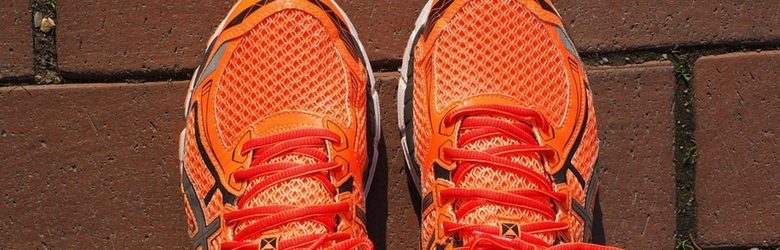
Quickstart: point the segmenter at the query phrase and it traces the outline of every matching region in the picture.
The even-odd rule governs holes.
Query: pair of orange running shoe
[[[421,249],[598,249],[603,247],[583,243],[591,240],[599,171],[595,164],[598,148],[593,102],[581,61],[557,13],[548,0],[430,0],[425,6],[407,45],[398,86],[398,118],[402,144],[408,166],[422,197]],[[346,14],[331,0],[242,0],[237,2],[211,39],[203,60],[194,75],[185,102],[186,127],[181,135],[180,158],[185,211],[194,249],[373,249],[366,232],[366,200],[377,163],[380,128],[378,95],[367,54]]]

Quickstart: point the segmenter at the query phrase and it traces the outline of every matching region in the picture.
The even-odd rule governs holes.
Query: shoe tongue
[[[482,165],[477,165],[465,172],[460,182],[455,184],[460,188],[481,189],[500,191],[508,191],[524,189],[538,189],[537,185],[526,178],[513,173],[490,166]],[[489,204],[476,207],[462,217],[458,223],[472,225],[490,225],[497,226],[501,223],[515,223],[519,225],[536,222],[544,220],[541,214],[525,209],[495,204]],[[458,145],[461,149],[473,151],[485,151],[491,148],[502,146],[524,144],[512,138],[504,135],[497,135],[479,139],[463,145]],[[537,154],[513,154],[504,157],[541,175],[545,174],[544,166],[541,157]],[[551,244],[555,240],[551,237],[540,237]],[[509,122],[514,122],[501,117],[489,117]],[[456,211],[462,203],[455,203]],[[469,130],[460,130],[461,135]],[[464,238],[464,242],[470,239]]]
[[[303,177],[289,180],[270,186],[247,201],[245,208],[280,205],[298,207],[304,207],[322,204],[333,203],[334,199],[326,187],[312,177]],[[256,125],[252,134],[261,137],[299,129],[314,128],[322,128],[319,118],[308,115],[298,114],[293,114],[297,119],[288,119],[292,117],[281,117],[262,121]],[[288,239],[306,235],[328,233],[328,229],[315,221],[307,220],[301,220],[288,223],[267,231],[265,237],[272,235],[281,239]],[[280,155],[260,164],[271,163],[288,162],[304,164],[314,164],[317,160],[305,155],[291,153]],[[240,231],[254,223],[254,219],[238,224],[234,232]],[[265,178],[257,178],[247,182],[246,190],[251,189]],[[258,241],[265,236],[259,235],[252,240]],[[327,153],[327,148],[322,148],[323,153]]]

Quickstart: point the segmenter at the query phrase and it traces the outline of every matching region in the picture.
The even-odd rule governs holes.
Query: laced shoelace
[[[458,236],[462,239],[465,235],[470,239],[461,249],[497,248],[502,249],[613,249],[615,248],[579,243],[570,243],[552,247],[543,239],[536,236],[540,234],[564,232],[569,226],[565,223],[556,221],[556,207],[564,205],[568,196],[564,193],[555,191],[548,177],[534,171],[529,167],[510,160],[509,156],[523,156],[547,158],[556,154],[552,148],[540,145],[536,138],[534,128],[548,133],[551,128],[546,119],[534,110],[505,105],[490,104],[469,106],[455,109],[447,114],[444,118],[445,125],[451,126],[460,120],[460,130],[464,132],[457,139],[459,145],[465,145],[481,139],[499,136],[508,137],[520,143],[511,145],[497,146],[478,151],[448,147],[443,149],[443,155],[458,164],[452,176],[454,187],[442,189],[440,196],[444,201],[458,201],[459,206],[455,212],[456,222],[445,222],[443,226],[446,234],[451,237]],[[500,225],[470,225],[459,223],[462,218],[479,207],[490,204],[531,211],[542,216],[543,221],[525,222],[517,218],[502,218],[519,226],[519,235],[512,237],[502,236]],[[464,179],[464,174],[478,166],[496,168],[519,176],[534,184],[535,189],[496,190],[473,188],[460,188],[460,184]]]
[[[324,226],[330,232],[323,234],[309,234],[287,239],[278,239],[276,249],[317,249],[340,250],[354,249],[362,247],[368,249],[372,248],[371,242],[365,237],[356,238],[347,233],[337,231],[337,215],[347,215],[352,210],[350,202],[343,202],[299,207],[284,205],[251,206],[249,201],[263,191],[283,182],[298,178],[310,177],[325,187],[332,196],[336,196],[336,188],[329,178],[329,172],[340,167],[339,163],[329,161],[328,156],[322,149],[326,148],[328,143],[338,144],[341,140],[338,135],[326,129],[298,129],[247,141],[242,147],[241,154],[246,155],[253,152],[250,168],[237,171],[234,176],[237,182],[248,183],[255,180],[260,180],[245,192],[237,201],[237,210],[225,213],[224,218],[227,224],[236,225],[243,223],[251,223],[244,228],[234,233],[232,241],[225,242],[220,246],[224,249],[259,249],[258,237],[282,225],[298,221],[312,221]],[[315,159],[313,164],[290,162],[267,163],[270,160],[288,154],[297,154]]]

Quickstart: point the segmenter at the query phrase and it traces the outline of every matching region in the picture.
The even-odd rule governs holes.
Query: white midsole
[[[412,165],[414,160],[414,156],[410,155],[409,148],[407,144],[405,118],[404,116],[405,112],[405,96],[408,80],[407,74],[409,67],[413,67],[414,62],[410,61],[411,54],[413,53],[416,36],[423,27],[428,18],[429,14],[431,10],[433,1],[429,0],[426,4],[415,22],[415,28],[412,32],[409,39],[402,59],[401,76],[398,83],[397,98],[398,129],[399,128],[402,136],[401,140],[401,144],[406,160],[408,170],[413,172]],[[410,174],[417,188],[418,192],[422,192],[420,177],[420,173],[412,173]]]

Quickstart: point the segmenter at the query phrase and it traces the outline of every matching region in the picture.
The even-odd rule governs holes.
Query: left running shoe
[[[183,195],[190,236],[193,240],[193,248],[208,249],[281,249],[305,247],[311,249],[373,249],[365,230],[365,196],[368,192],[376,163],[379,128],[377,96],[371,69],[365,52],[352,25],[342,10],[332,0],[240,0],[232,9],[210,41],[204,58],[193,77],[185,105],[186,127],[181,135],[180,153]]]

